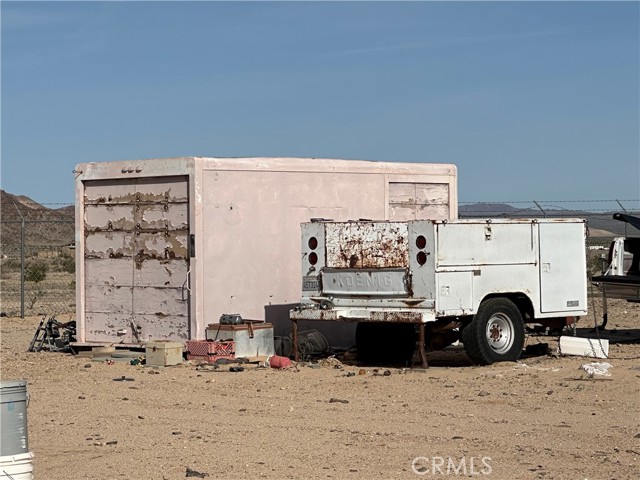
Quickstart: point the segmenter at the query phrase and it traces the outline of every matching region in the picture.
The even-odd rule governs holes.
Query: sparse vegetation
[[[25,269],[25,280],[36,283],[43,281],[46,277],[49,270],[49,265],[45,261],[38,259],[27,262]]]
[[[60,255],[59,257],[55,258],[54,263],[53,261],[56,271],[68,273],[75,273],[75,259],[70,256],[66,255]]]

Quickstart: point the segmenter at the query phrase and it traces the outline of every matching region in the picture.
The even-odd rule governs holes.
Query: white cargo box
[[[76,167],[76,267],[78,344],[102,343],[139,344],[151,340],[204,340],[207,324],[217,322],[222,314],[236,312],[247,318],[265,320],[289,328],[288,311],[300,299],[300,259],[299,224],[317,216],[339,220],[370,218],[397,220],[456,218],[457,214],[456,169],[454,165],[284,158],[182,158],[81,164]]]

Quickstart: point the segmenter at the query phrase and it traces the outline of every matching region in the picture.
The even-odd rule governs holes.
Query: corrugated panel
[[[408,263],[408,228],[406,223],[387,222],[383,223],[347,222],[349,223],[327,223],[325,232],[326,254],[326,266],[332,268],[371,268],[406,267]]]

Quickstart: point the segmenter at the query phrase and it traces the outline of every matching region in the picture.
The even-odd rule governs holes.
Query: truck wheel
[[[492,298],[481,303],[477,313],[469,324],[462,329],[461,338],[466,352],[475,363],[487,365],[502,361],[515,361],[520,357],[524,343],[524,326],[521,312],[511,300],[504,298]]]
[[[411,362],[417,341],[417,333],[414,324],[400,323],[358,322],[356,329],[356,345],[359,361],[374,363],[404,363]]]

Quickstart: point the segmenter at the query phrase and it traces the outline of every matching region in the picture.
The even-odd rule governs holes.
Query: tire
[[[485,365],[503,361],[515,361],[520,357],[524,345],[525,333],[522,314],[513,302],[506,298],[491,298],[481,303],[477,313],[469,324],[462,329],[461,337],[466,353],[475,363]]]
[[[414,324],[400,323],[358,322],[356,329],[356,346],[358,354],[358,360],[368,363],[411,363],[417,340],[417,333]]]

